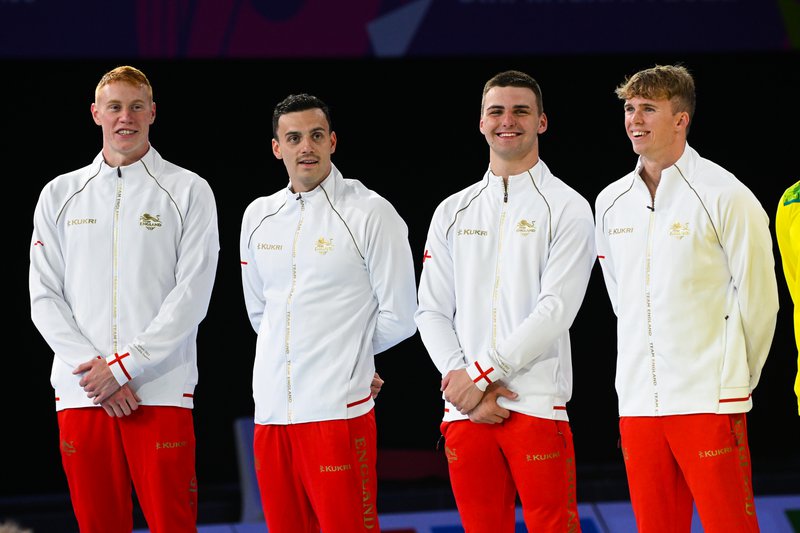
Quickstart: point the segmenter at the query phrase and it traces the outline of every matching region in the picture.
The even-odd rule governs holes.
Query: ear
[[[484,126],[484,121],[482,115],[481,118],[479,122],[479,129],[481,133],[485,135]]]
[[[280,145],[277,140],[273,138],[272,141],[272,151],[274,155],[277,159],[282,159],[281,151],[280,149]]]
[[[547,117],[545,113],[541,113],[539,117],[539,123],[537,131],[539,135],[540,134],[544,133],[547,129],[548,123]]]
[[[97,125],[101,125],[101,122],[98,115],[99,114],[98,109],[96,103],[92,103],[90,107],[90,110],[94,121]]]
[[[156,115],[156,106],[155,102],[152,102],[151,107],[151,114],[149,124],[153,125]]]
[[[690,120],[688,113],[684,111],[679,113],[676,123],[676,127],[680,128],[685,130],[688,127]]]
[[[337,143],[337,138],[335,132],[332,131],[330,136],[331,148],[331,154],[335,152],[336,147]]]

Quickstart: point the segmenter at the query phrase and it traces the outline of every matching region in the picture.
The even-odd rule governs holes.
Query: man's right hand
[[[121,387],[106,400],[101,403],[101,405],[108,415],[114,417],[122,417],[131,415],[138,407],[141,401],[137,394],[132,390],[127,383]]]

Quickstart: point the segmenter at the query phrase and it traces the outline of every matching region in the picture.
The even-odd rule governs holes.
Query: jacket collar
[[[694,169],[698,156],[697,152],[686,142],[684,147],[684,151],[678,160],[672,165],[662,170],[661,177],[661,181],[676,178],[685,179],[691,182]],[[643,165],[641,157],[638,157],[634,173],[634,177],[640,177]]]
[[[287,185],[285,190],[287,197],[294,199],[301,197],[307,200],[312,200],[320,194],[327,195],[331,202],[334,202],[339,185],[343,182],[343,178],[341,174],[333,163],[331,163],[331,170],[328,176],[316,187],[313,190],[301,193],[292,192],[290,181]]]
[[[159,174],[163,165],[163,160],[152,144],[142,158],[129,165],[119,167],[107,165],[103,157],[102,151],[96,156],[93,162],[93,166],[97,167],[99,165],[101,173],[113,172],[117,173],[118,167],[124,176],[129,171],[143,171],[154,176]]]
[[[530,183],[531,179],[538,185],[541,184],[546,175],[549,173],[549,169],[540,158],[535,165],[519,174],[509,176],[508,181],[508,188],[516,187],[522,184]],[[494,174],[489,167],[486,176],[490,186],[503,187],[502,177]]]

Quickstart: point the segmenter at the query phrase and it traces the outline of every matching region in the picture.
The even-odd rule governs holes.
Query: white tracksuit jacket
[[[142,159],[126,167],[108,167],[100,153],[89,166],[57,177],[43,188],[35,209],[29,275],[32,320],[55,354],[51,379],[56,394],[56,409],[94,406],[71,371],[80,364],[98,356],[105,357],[120,385],[129,382],[145,405],[193,407],[193,392],[198,379],[196,337],[198,326],[206,313],[216,273],[219,246],[215,199],[207,182],[196,174],[164,160],[152,146]],[[129,354],[118,361],[114,354]]]
[[[590,205],[584,198],[551,173],[542,160],[529,171],[509,177],[507,190],[501,178],[488,171],[483,180],[445,199],[436,209],[429,229],[419,290],[419,307],[415,317],[424,344],[434,363],[443,376],[451,370],[465,368],[482,391],[492,382],[499,380],[520,396],[516,400],[498,399],[499,404],[506,409],[546,419],[568,420],[566,406],[572,391],[572,368],[569,329],[582,303],[595,259],[593,219]],[[444,421],[464,419],[455,407],[445,401]]]
[[[242,222],[240,247],[244,296],[247,312],[257,336],[253,380],[256,424],[288,424],[354,418],[370,411],[374,405],[369,389],[375,371],[374,356],[414,334],[415,277],[406,224],[389,202],[354,179],[344,179],[334,165],[329,175],[315,190],[298,194],[287,188],[252,202],[245,211]]]
[[[633,172],[607,186],[596,198],[596,241],[599,259],[614,312],[618,316],[616,386],[620,416],[651,416],[702,413],[740,413],[752,409],[751,393],[756,386],[772,341],[778,310],[778,297],[768,216],[753,193],[728,171],[703,158],[687,144],[681,159],[662,173],[654,203],[640,174],[641,160]]]

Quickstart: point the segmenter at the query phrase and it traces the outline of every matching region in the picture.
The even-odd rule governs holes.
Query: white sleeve
[[[463,368],[468,364],[455,331],[454,320],[456,310],[455,293],[454,266],[449,243],[447,239],[443,204],[440,204],[433,216],[428,232],[423,259],[423,266],[418,293],[418,307],[415,318],[423,343],[434,364],[443,376],[451,370]]]
[[[194,181],[192,197],[184,217],[183,231],[176,251],[177,259],[175,270],[176,284],[163,301],[156,315],[144,331],[122,350],[131,353],[133,361],[126,361],[127,374],[123,374],[121,365],[109,365],[118,381],[123,385],[127,377],[134,378],[144,371],[143,361],[149,367],[155,366],[174,353],[180,344],[194,332],[206,315],[216,275],[219,247],[216,204],[212,190],[205,180]],[[112,354],[106,360],[110,362],[115,358]]]
[[[779,305],[772,239],[769,227],[769,218],[760,203],[750,190],[743,186],[735,191],[723,214],[723,228],[720,235],[737,292],[745,337],[752,391],[756,387],[764,364],[769,353],[775,330]]]
[[[248,317],[255,332],[259,332],[266,304],[266,300],[264,296],[263,282],[259,273],[258,266],[255,260],[250,241],[253,229],[249,223],[250,207],[244,213],[241,227],[240,238],[240,256],[242,281],[245,306]]]
[[[518,370],[537,358],[551,346],[557,338],[569,330],[582,304],[595,260],[594,225],[590,205],[582,198],[570,200],[566,205],[564,211],[553,231],[553,237],[546,265],[541,276],[541,288],[533,310],[517,328],[497,346],[496,353],[487,354],[488,359],[485,363],[491,362],[499,366],[507,373]]]
[[[34,227],[31,241],[29,279],[29,289],[32,321],[55,355],[71,368],[75,367],[102,353],[82,333],[74,318],[72,311],[64,296],[65,264],[55,220],[57,213],[49,187],[44,188],[35,207],[33,223]]]
[[[606,206],[600,203],[600,198],[599,196],[595,206],[595,243],[597,251],[597,257],[600,264],[606,287],[613,311],[616,316],[618,307],[618,297],[617,280],[614,265],[614,259],[610,253],[610,249],[607,237],[607,228],[604,227],[604,217],[606,210]]]
[[[372,289],[378,302],[378,315],[372,342],[373,354],[381,353],[413,335],[416,331],[413,315],[416,309],[416,280],[409,242],[407,225],[389,202],[382,199],[372,215],[368,231],[369,239],[365,252],[365,259]]]

